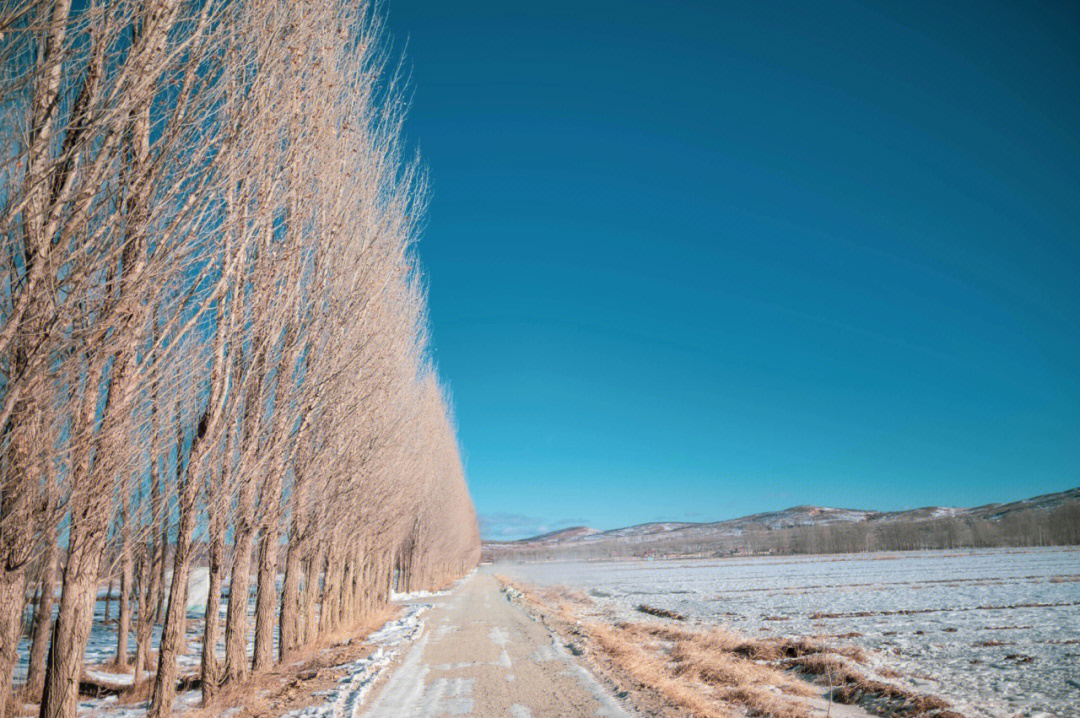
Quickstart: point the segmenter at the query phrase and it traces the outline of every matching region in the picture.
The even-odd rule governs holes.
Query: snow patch
[[[346,674],[339,682],[338,687],[328,692],[324,703],[287,713],[285,718],[354,718],[358,715],[367,695],[385,669],[390,665],[402,648],[422,633],[424,624],[419,616],[431,606],[424,604],[413,604],[407,608],[403,616],[388,622],[377,631],[369,635],[366,642],[377,646],[370,655],[339,667],[346,669]]]
[[[126,673],[118,673],[95,670],[87,670],[86,673],[88,677],[95,681],[115,685],[132,685],[134,680],[134,675]]]
[[[463,576],[448,587],[439,591],[433,591],[421,590],[409,592],[404,592],[390,591],[390,600],[397,602],[405,602],[428,598],[448,596],[454,589],[469,579],[476,573],[475,567],[467,574]]]

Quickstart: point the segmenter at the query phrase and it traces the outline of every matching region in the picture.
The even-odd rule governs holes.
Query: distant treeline
[[[718,557],[744,555],[786,555],[971,548],[1080,545],[1080,502],[1071,501],[1051,509],[1016,510],[995,518],[963,516],[897,522],[867,521],[796,526],[774,529],[747,530],[737,535],[708,534],[696,529],[675,531],[668,534],[615,538],[598,538],[559,545],[485,544],[483,550],[484,560],[511,560],[530,561],[632,557]]]

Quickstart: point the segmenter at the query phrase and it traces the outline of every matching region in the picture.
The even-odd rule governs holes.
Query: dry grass
[[[646,604],[640,604],[635,608],[639,612],[662,618],[665,618],[675,620],[685,620],[685,617],[677,612],[661,608],[650,606]]]
[[[670,661],[657,652],[638,642],[628,639],[624,632],[615,627],[596,623],[584,625],[586,636],[619,673],[637,683],[639,689],[652,690],[668,703],[701,718],[727,718],[733,714],[711,698],[705,687],[681,677],[671,670]]]
[[[1072,638],[1074,639],[1054,639],[1039,641],[1041,643],[1051,645],[1076,645],[1080,644],[1080,639]]]
[[[150,700],[153,684],[154,675],[150,674],[138,683],[127,687],[124,691],[118,694],[118,702],[122,705],[133,705],[140,702]]]
[[[712,631],[697,635],[690,633],[673,642],[669,653],[676,675],[711,686],[719,698],[728,703],[747,706],[753,713],[771,716],[807,716],[806,708],[798,702],[791,700],[791,696],[812,697],[821,692],[806,683],[768,664],[745,658],[736,653],[717,650]]]
[[[133,673],[133,668],[130,661],[128,665],[121,668],[115,659],[93,666],[95,669],[111,673],[124,673],[128,674]]]
[[[833,687],[832,696],[837,702],[848,704],[869,703],[877,714],[900,717],[932,715],[936,718],[964,718],[950,709],[947,702],[935,696],[917,694],[894,684],[874,679],[853,667],[850,663],[830,654],[818,654],[789,660],[807,673],[819,676],[827,676]]]
[[[945,718],[955,717],[943,699],[915,694],[900,686],[868,676],[859,666],[869,661],[865,651],[855,646],[839,646],[809,638],[774,637],[752,638],[721,627],[698,627],[655,621],[608,622],[588,619],[580,597],[563,595],[556,589],[532,589],[498,576],[512,596],[531,608],[547,625],[568,640],[576,653],[585,653],[614,684],[632,686],[633,701],[653,715],[682,715],[688,713],[701,718],[741,715],[799,718],[815,715],[811,703],[822,695],[822,684],[831,687],[831,699],[843,703],[860,703],[879,715],[903,717],[929,715]]]

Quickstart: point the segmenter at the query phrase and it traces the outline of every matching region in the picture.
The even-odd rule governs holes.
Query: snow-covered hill
[[[929,522],[941,522],[949,519],[992,522],[1029,520],[1041,512],[1050,512],[1065,506],[1080,506],[1080,487],[1067,491],[1039,496],[1015,502],[966,508],[933,506],[892,512],[801,505],[782,510],[711,523],[667,522],[648,523],[605,531],[579,526],[513,542],[486,542],[487,554],[502,557],[543,549],[597,548],[604,545],[635,546],[639,548],[652,545],[670,546],[682,540],[697,545],[730,537],[800,528],[859,524],[865,527],[927,526]]]

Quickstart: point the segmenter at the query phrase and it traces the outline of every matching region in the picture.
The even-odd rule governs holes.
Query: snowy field
[[[946,698],[960,713],[977,718],[1005,716],[1080,717],[1080,549],[930,551],[904,553],[725,559],[500,564],[494,571],[528,582],[582,589],[618,616],[630,617],[639,603],[675,611],[693,621],[724,624],[745,634],[826,636],[837,642],[857,644],[874,652],[878,661],[903,674],[911,687]]]

